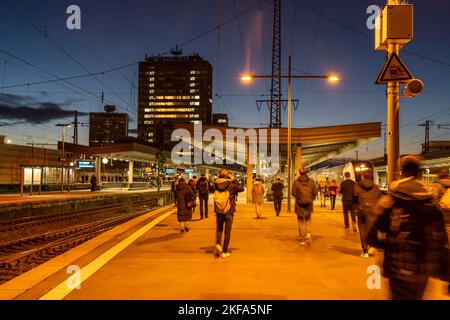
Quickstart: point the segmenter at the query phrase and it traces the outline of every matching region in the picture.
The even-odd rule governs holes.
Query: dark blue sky
[[[163,53],[214,27],[259,2],[258,0],[161,0],[147,1],[139,0],[121,1],[9,0],[0,2],[0,79],[0,88],[9,86],[53,79],[49,74],[67,77],[100,72],[142,60],[145,54]],[[283,66],[287,68],[287,56],[292,53],[293,67],[313,74],[338,73],[342,78],[341,83],[332,85],[321,80],[294,81],[294,98],[301,101],[300,108],[294,114],[294,127],[305,127],[376,121],[385,121],[386,111],[385,86],[374,86],[374,81],[384,62],[385,54],[373,49],[372,32],[366,28],[367,7],[373,4],[384,6],[385,0],[283,0],[282,27]],[[197,52],[211,63],[214,69],[214,112],[229,113],[231,125],[250,127],[268,125],[267,109],[257,110],[255,100],[269,93],[270,81],[260,80],[249,87],[240,84],[239,75],[244,72],[271,73],[272,25],[272,1],[264,1],[252,10],[220,28],[183,46],[184,54]],[[10,107],[2,113],[0,123],[7,122],[13,126],[0,126],[0,134],[7,134],[15,143],[38,142],[55,143],[61,132],[53,124],[71,121],[61,109],[84,112],[102,111],[101,95],[104,91],[105,103],[114,103],[122,110],[127,110],[133,120],[129,127],[136,128],[137,89],[131,91],[132,81],[137,88],[137,64],[111,73],[71,80],[78,88],[63,82],[0,89],[1,102],[8,102]],[[437,125],[450,123],[450,45],[448,34],[450,27],[450,2],[446,0],[418,0],[409,2],[415,4],[415,39],[404,48],[423,57],[402,52],[401,56],[415,76],[425,81],[425,92],[416,99],[403,99],[401,103],[401,136],[402,152],[417,152],[424,136],[424,129],[416,125],[424,120],[435,120]],[[72,4],[80,5],[82,12],[82,30],[72,32],[66,28],[66,8]],[[383,144],[380,140],[360,148],[360,154],[368,156],[382,155]],[[48,107],[54,117],[41,119],[42,112],[30,112],[25,109],[13,109],[20,106]],[[450,131],[436,128],[432,128],[432,138],[448,140]],[[80,128],[81,143],[87,143],[87,128]],[[47,33],[49,40],[35,28]],[[17,11],[11,9],[5,2],[12,4]],[[307,8],[322,12],[321,16]],[[81,121],[88,122],[87,117],[82,117]],[[18,15],[26,16],[30,23]],[[7,52],[23,60],[17,60]],[[11,115],[6,119],[5,112]]]

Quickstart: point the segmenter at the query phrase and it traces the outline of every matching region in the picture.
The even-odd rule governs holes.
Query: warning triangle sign
[[[406,82],[415,78],[413,76],[404,63],[399,57],[396,53],[393,53],[388,60],[379,74],[375,83],[376,84],[385,84],[389,82]]]

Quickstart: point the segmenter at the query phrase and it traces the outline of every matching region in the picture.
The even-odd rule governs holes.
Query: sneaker
[[[232,255],[228,252],[223,252],[221,255],[222,258],[226,258]]]
[[[362,253],[361,256],[362,257],[366,259],[369,259],[370,257],[368,253]]]
[[[377,250],[375,250],[377,249],[373,247],[369,247],[368,251],[369,255],[371,255],[375,254]]]
[[[216,244],[215,249],[216,249],[216,253],[219,257],[222,253],[222,246],[220,244]]]
[[[186,232],[189,232],[190,230],[187,226],[185,229]]]
[[[303,240],[299,243],[303,246],[305,246],[307,243]]]
[[[307,233],[306,240],[306,242],[310,244],[312,241],[312,237],[311,233]]]

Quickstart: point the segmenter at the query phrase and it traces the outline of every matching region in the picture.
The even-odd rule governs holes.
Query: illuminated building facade
[[[124,138],[128,136],[128,125],[129,121],[128,114],[124,113],[116,113],[114,106],[107,105],[105,108],[105,112],[99,113],[90,113],[89,128],[89,146],[100,146],[115,143],[119,139]]]
[[[171,56],[160,56],[146,57],[145,61],[140,62],[139,67],[138,121],[138,137],[158,146],[162,145],[164,141],[171,140],[168,130],[174,122],[200,122],[204,124],[211,124],[212,102],[212,65],[198,55],[182,56],[178,53]]]

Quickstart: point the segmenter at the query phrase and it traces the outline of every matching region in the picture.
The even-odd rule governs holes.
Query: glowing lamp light
[[[329,75],[328,78],[329,81],[332,82],[336,82],[340,81],[340,78],[336,75]]]
[[[11,144],[12,143],[11,139],[7,139],[6,142],[6,144]]]
[[[73,167],[74,166],[74,162],[70,162],[70,167]]]
[[[357,167],[355,169],[356,172],[360,172],[361,170],[361,168]]]
[[[253,76],[250,74],[246,74],[241,76],[241,80],[245,82],[251,82],[253,80]]]
[[[107,158],[103,158],[102,161],[102,163],[106,165],[108,163],[108,159]]]

